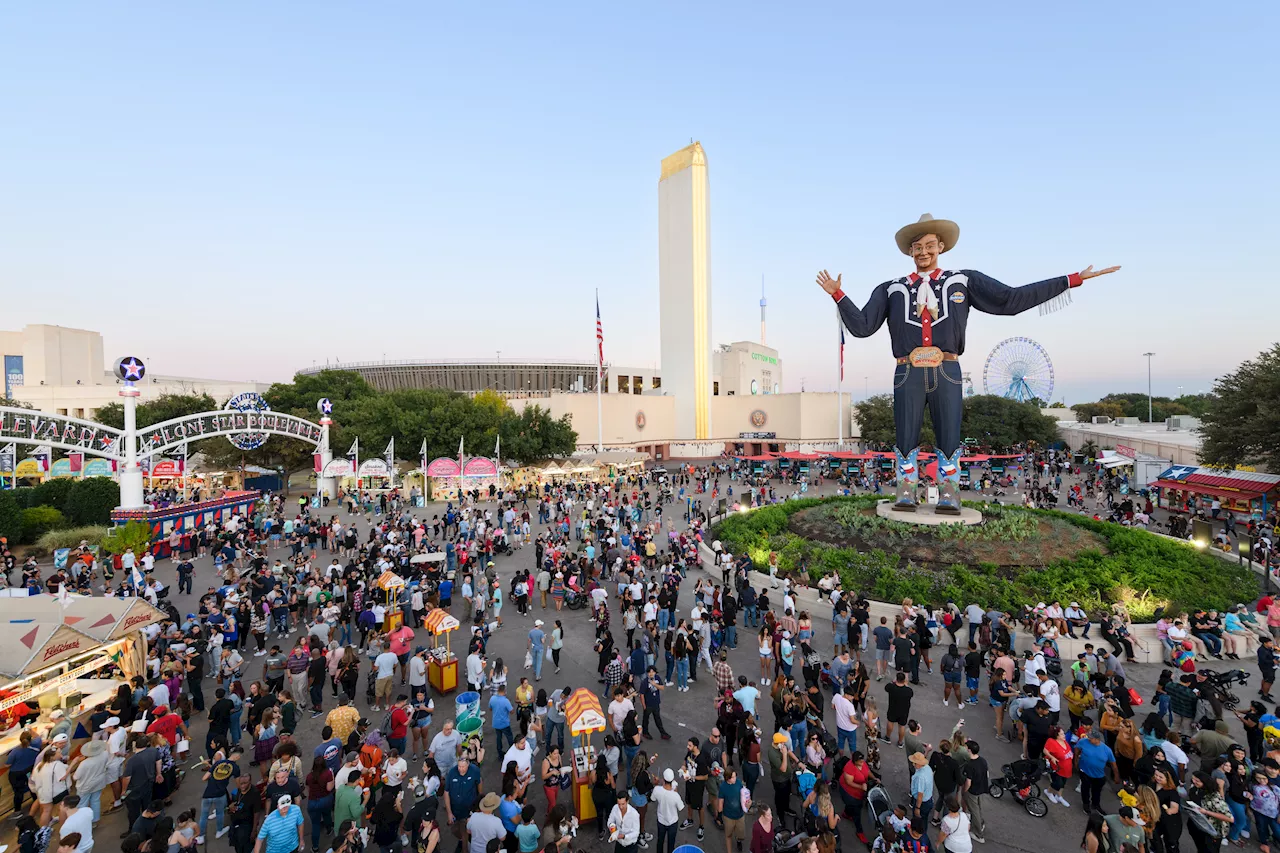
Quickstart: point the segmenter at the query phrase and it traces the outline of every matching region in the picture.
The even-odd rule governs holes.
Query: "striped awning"
[[[565,706],[566,719],[569,723],[571,735],[580,735],[598,731],[606,731],[606,720],[599,699],[592,691],[586,688],[578,688],[570,697]]]
[[[442,608],[436,608],[427,613],[422,624],[428,632],[434,635],[438,635],[454,631],[461,627],[458,619]]]

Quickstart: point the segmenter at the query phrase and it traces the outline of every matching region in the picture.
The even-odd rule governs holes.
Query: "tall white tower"
[[[663,391],[675,397],[676,437],[686,440],[706,440],[712,436],[710,398],[712,393],[711,288],[709,261],[709,188],[706,156],[701,144],[696,142],[665,158],[660,166],[659,199],[660,350]]]

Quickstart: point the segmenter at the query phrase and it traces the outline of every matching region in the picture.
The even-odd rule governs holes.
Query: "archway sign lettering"
[[[284,413],[220,411],[203,413],[178,418],[138,430],[139,455],[151,455],[165,452],[188,441],[247,432],[286,436],[319,445],[323,436],[322,425]]]
[[[72,452],[81,452],[118,460],[123,458],[121,443],[122,431],[86,420],[25,409],[0,407],[0,442],[9,443],[43,445]]]

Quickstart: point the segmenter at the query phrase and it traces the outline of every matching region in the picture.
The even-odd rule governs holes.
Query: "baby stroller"
[[[876,785],[867,792],[866,803],[874,823],[878,827],[882,827],[893,811],[894,804],[887,790],[881,785]]]
[[[1001,799],[1006,791],[1010,792],[1015,800],[1023,805],[1029,815],[1039,818],[1045,817],[1048,812],[1046,803],[1040,798],[1041,790],[1036,782],[1044,772],[1044,766],[1039,760],[1019,760],[1003,766],[1001,778],[990,780],[990,795],[995,799]]]

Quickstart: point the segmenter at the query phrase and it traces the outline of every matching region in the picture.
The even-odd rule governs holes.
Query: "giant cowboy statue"
[[[936,512],[959,514],[959,459],[961,447],[962,375],[958,359],[964,352],[966,327],[971,309],[999,315],[1013,315],[1067,297],[1069,289],[1078,287],[1084,280],[1116,271],[1118,266],[1094,271],[1091,265],[1083,271],[1013,288],[975,270],[941,270],[938,256],[954,247],[959,237],[959,225],[924,214],[918,221],[900,229],[894,236],[899,250],[914,259],[915,273],[878,285],[861,310],[841,289],[841,276],[831,278],[825,269],[817,275],[818,284],[835,299],[843,323],[853,336],[870,337],[888,320],[893,354],[896,360],[893,409],[895,425],[897,486],[894,510],[916,511],[916,488],[919,480],[918,445],[925,403],[929,408],[937,444],[937,468],[940,491]]]

